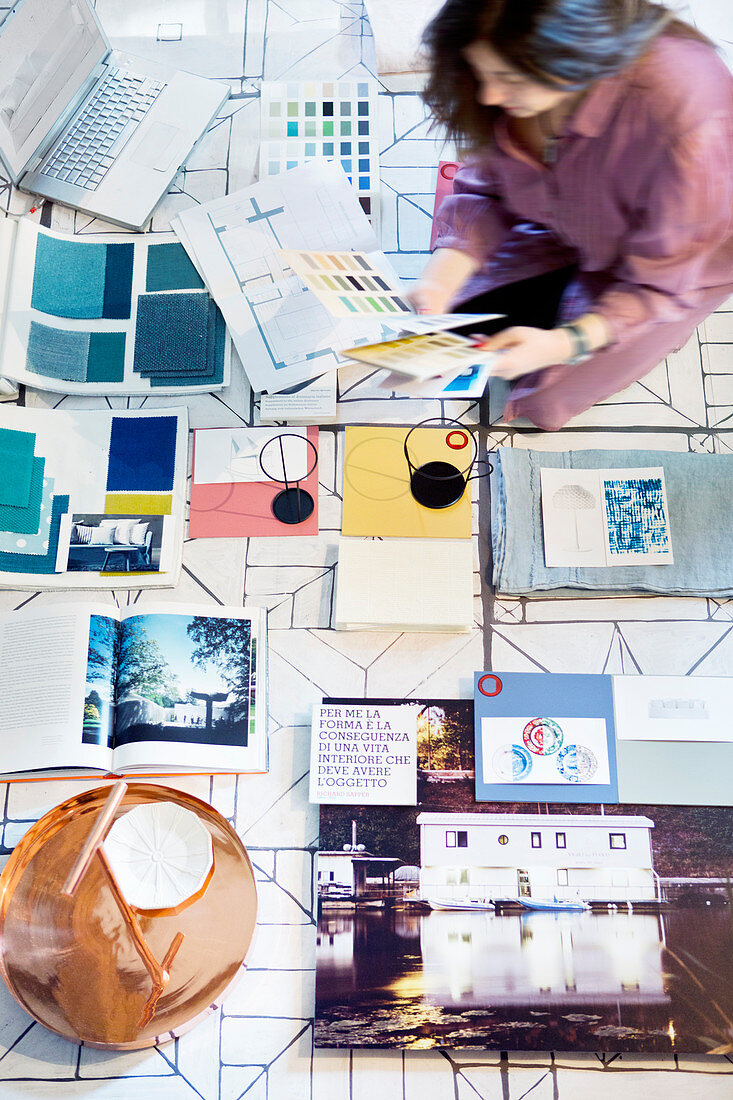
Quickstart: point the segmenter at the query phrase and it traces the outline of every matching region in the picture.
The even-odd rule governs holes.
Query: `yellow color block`
[[[435,538],[468,538],[471,534],[471,511],[470,484],[459,501],[444,509],[431,509],[417,503],[411,494],[409,469],[404,452],[404,442],[409,429],[384,427],[346,427],[345,446],[342,531],[344,535],[356,536]],[[469,429],[457,430],[452,426],[433,428],[420,428],[412,432],[408,445],[413,465],[419,466],[430,461],[444,461],[464,471],[469,464],[473,453]],[[458,445],[451,448],[446,440]]]
[[[170,515],[172,511],[172,494],[124,493],[107,493],[105,500],[105,515],[136,516]]]

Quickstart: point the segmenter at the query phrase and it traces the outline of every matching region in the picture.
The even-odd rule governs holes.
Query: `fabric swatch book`
[[[151,772],[206,771],[260,772],[267,769],[267,678],[266,611],[224,607],[200,609],[169,604],[158,607],[136,605],[123,610],[109,604],[75,604],[33,605],[0,617],[0,756],[3,772],[16,773],[60,768]]]
[[[45,229],[29,218],[0,222],[0,373],[31,386],[67,394],[173,394],[206,392],[228,386],[230,374],[230,342],[222,315],[178,240],[171,234],[66,235]]]
[[[53,410],[7,406],[0,409],[0,587],[16,589],[71,588],[121,589],[174,586],[179,574],[182,554],[187,452],[187,410],[179,408],[115,412],[107,409],[80,411],[62,406]]]

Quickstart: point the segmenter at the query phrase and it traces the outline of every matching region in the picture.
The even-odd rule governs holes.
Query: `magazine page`
[[[115,609],[111,607],[79,608],[64,603],[40,609],[28,608],[5,615],[0,620],[0,758],[2,771],[7,773],[62,767],[110,770],[111,758],[107,734],[112,708],[112,680],[94,659],[93,635],[90,631],[90,621],[100,623],[95,629],[111,634],[116,630]]]
[[[264,613],[260,609],[224,608],[202,614],[186,606],[169,605],[147,610],[136,607],[123,617],[116,660],[117,670],[116,711],[113,762],[115,771],[148,769],[218,771],[262,771],[266,768],[265,645]]]

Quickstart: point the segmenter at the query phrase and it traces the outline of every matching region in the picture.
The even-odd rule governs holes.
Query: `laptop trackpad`
[[[162,172],[168,171],[175,159],[180,145],[178,139],[182,130],[174,126],[158,122],[152,122],[143,138],[129,156],[133,163]]]

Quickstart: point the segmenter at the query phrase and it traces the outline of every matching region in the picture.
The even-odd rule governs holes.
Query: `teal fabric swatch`
[[[151,380],[151,385],[164,386],[215,385],[223,380],[225,341],[225,329],[223,317],[208,293],[153,294],[141,295],[138,300],[133,368],[135,372]]]
[[[38,531],[34,533],[15,531],[0,531],[0,551],[16,552],[20,551],[24,554],[44,555],[48,547],[49,529],[48,521],[52,515],[53,498],[55,482],[52,477],[44,477],[43,482],[43,488]]]
[[[17,534],[34,534],[38,532],[40,525],[45,461],[44,457],[35,457],[33,461],[33,467],[30,492],[28,503],[24,506],[18,506],[0,505],[0,531],[11,532]]]
[[[59,535],[62,515],[68,512],[69,506],[69,495],[60,495],[53,498],[51,523],[49,525],[49,544],[47,552],[43,555],[27,554],[16,552],[0,552],[0,571],[16,574],[28,573],[33,574],[55,574],[55,566],[59,540]]]
[[[106,260],[102,316],[109,319],[128,319],[131,314],[131,303],[134,254],[134,243],[114,243],[106,245]]]
[[[37,242],[31,307],[42,312],[67,318],[98,318],[103,317],[107,245],[100,243],[95,243],[78,239],[60,240],[39,232]]]
[[[152,291],[194,289],[201,289],[205,286],[182,244],[174,242],[150,245],[148,249],[146,277],[146,291]]]
[[[62,330],[31,321],[26,357],[26,369],[32,373],[52,379],[80,382],[86,381],[90,342],[90,333]]]
[[[125,332],[99,332],[90,334],[88,357],[86,373],[86,382],[122,382],[124,378]]]
[[[3,427],[0,431],[0,470],[3,474],[0,478],[0,505],[16,506],[25,506],[29,500],[33,468],[35,433],[20,431]]]

